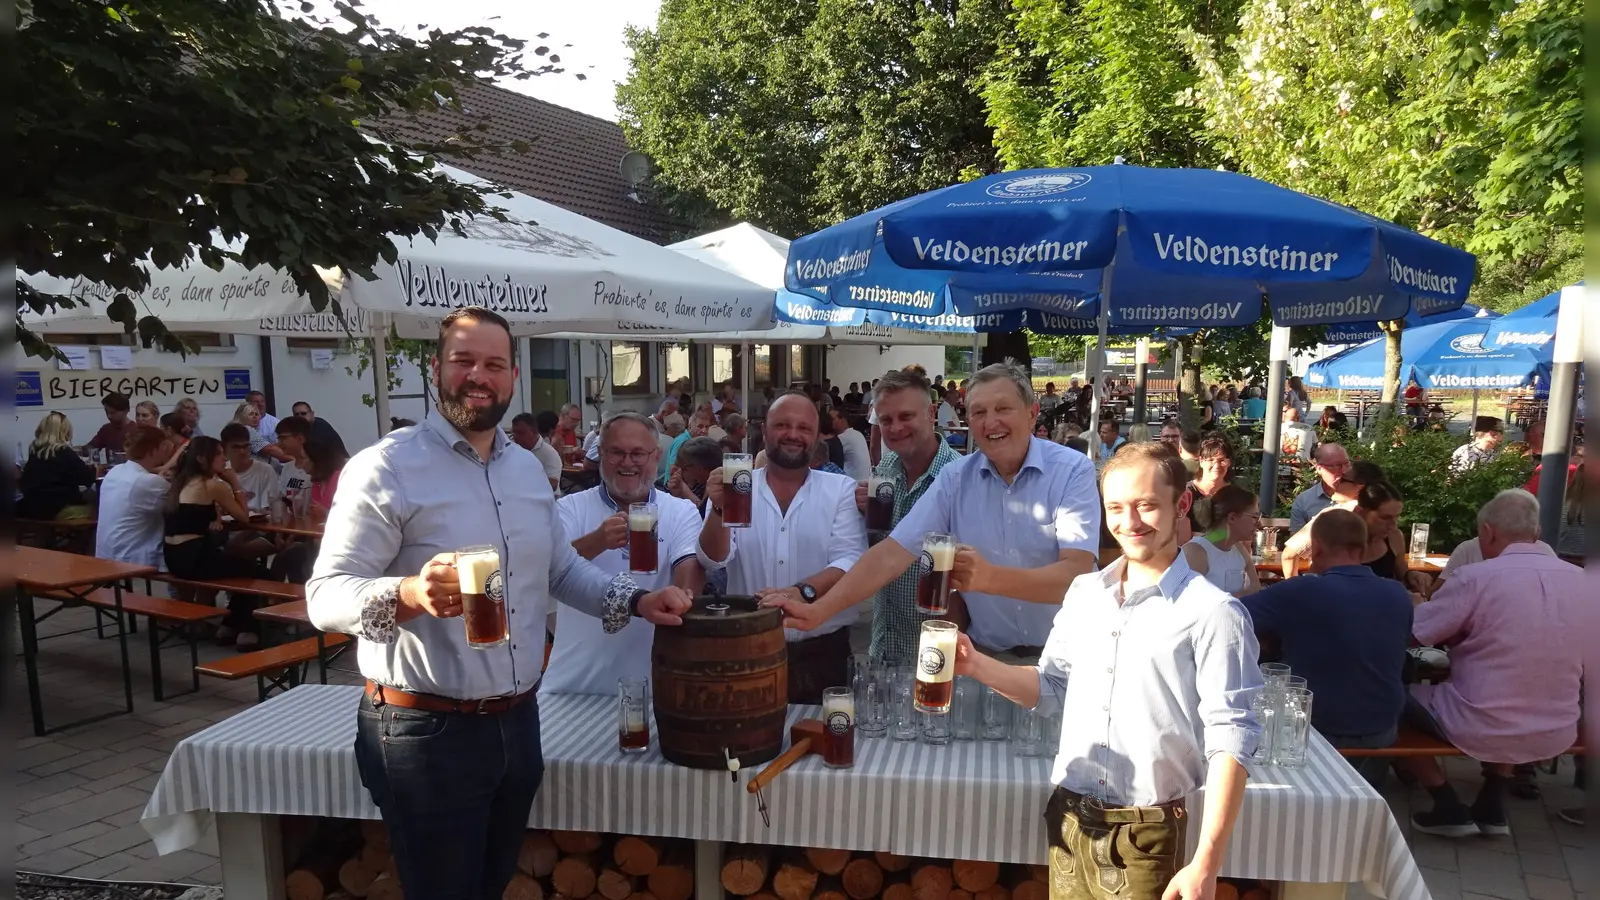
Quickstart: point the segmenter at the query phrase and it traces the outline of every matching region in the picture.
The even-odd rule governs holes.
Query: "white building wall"
[[[931,378],[945,373],[944,347],[938,345],[928,346],[890,345],[886,351],[880,352],[880,345],[868,344],[840,344],[830,349],[827,358],[827,376],[834,385],[844,388],[850,383],[879,378],[887,371],[915,364],[921,364]]]

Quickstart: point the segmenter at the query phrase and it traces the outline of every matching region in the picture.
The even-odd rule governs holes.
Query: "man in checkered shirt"
[[[946,464],[961,458],[936,432],[928,379],[915,371],[903,370],[890,372],[880,380],[872,394],[878,425],[887,449],[873,474],[892,478],[894,487],[893,528],[932,485],[936,475]],[[923,616],[917,612],[915,604],[919,568],[913,567],[879,590],[874,597],[870,654],[873,661],[895,665],[911,665],[917,650]],[[867,499],[867,483],[862,481],[857,488],[857,504],[864,512]],[[887,535],[874,535],[874,541]]]

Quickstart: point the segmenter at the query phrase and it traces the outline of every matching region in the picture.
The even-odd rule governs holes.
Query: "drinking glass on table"
[[[1043,752],[1043,737],[1045,720],[1048,716],[1041,698],[1041,704],[1031,708],[1017,706],[1013,714],[1013,725],[1011,735],[1012,748],[1015,756],[1026,758],[1039,757]]]
[[[1275,765],[1292,768],[1304,766],[1311,727],[1312,703],[1312,692],[1302,688],[1287,688],[1282,696],[1271,759]]]
[[[851,687],[829,687],[824,690],[822,700],[824,764],[831,768],[853,768],[856,724],[853,693]]]
[[[893,672],[893,684],[888,732],[890,739],[896,741],[916,741],[920,735],[918,715],[914,700],[916,680],[913,667],[896,667]]]
[[[950,715],[949,716],[953,740],[966,742],[977,740],[984,695],[983,685],[974,679],[964,676],[956,676]]]
[[[1003,741],[1009,739],[1014,704],[992,688],[985,686],[983,690],[979,734],[983,741]]]
[[[625,753],[638,753],[647,750],[650,741],[647,714],[649,703],[649,690],[648,679],[644,677],[627,677],[618,679],[618,721],[619,749]]]
[[[867,738],[882,738],[888,730],[892,690],[892,668],[875,662],[866,656],[852,657],[852,670],[851,681],[853,689],[857,731]]]
[[[918,715],[922,742],[929,745],[940,746],[950,743],[953,735],[950,715],[933,714],[919,711]]]
[[[1414,523],[1412,527],[1408,554],[1411,560],[1418,561],[1425,559],[1428,552],[1430,525],[1426,523]]]

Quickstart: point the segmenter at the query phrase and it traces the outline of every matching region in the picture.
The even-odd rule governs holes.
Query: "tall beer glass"
[[[643,677],[628,677],[618,679],[618,721],[619,749],[625,753],[644,752],[650,743],[647,714],[649,704],[648,679]]]
[[[915,708],[923,712],[942,715],[949,711],[952,698],[958,630],[954,623],[942,620],[927,620],[922,623],[916,667]]]
[[[629,572],[636,574],[656,574],[659,570],[658,531],[659,511],[655,503],[631,503],[628,513],[628,553],[630,564]]]
[[[457,550],[455,563],[460,581],[460,589],[463,600],[463,615],[468,643],[474,649],[490,649],[505,644],[508,639],[508,625],[505,613],[503,581],[497,547],[489,545],[479,545]]]
[[[855,735],[855,715],[853,693],[850,687],[831,687],[824,690],[822,705],[824,728],[823,753],[825,766],[835,768],[848,768],[853,766]]]
[[[892,477],[874,473],[867,482],[866,527],[869,532],[887,532],[892,529],[894,505],[894,482]]]
[[[723,522],[727,528],[744,528],[750,526],[754,484],[753,461],[750,454],[740,453],[724,453],[723,458]]]
[[[925,536],[922,558],[922,572],[918,585],[916,603],[919,611],[927,614],[942,615],[948,612],[951,574],[956,554],[957,545],[953,535],[929,531]]]

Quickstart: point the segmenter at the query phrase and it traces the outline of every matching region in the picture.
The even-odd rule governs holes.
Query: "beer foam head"
[[[748,471],[752,469],[753,465],[751,457],[746,454],[740,454],[736,455],[728,455],[724,457],[723,466],[725,473],[731,473],[739,471]]]
[[[949,571],[953,569],[954,560],[956,555],[956,544],[946,542],[931,545],[924,549],[931,562],[931,570],[937,572]]]
[[[920,680],[933,683],[950,681],[954,676],[958,630],[953,628],[922,629],[917,660],[917,676]]]
[[[628,523],[631,531],[652,531],[657,525],[657,514],[649,512],[630,512],[628,516]]]
[[[825,717],[836,712],[842,712],[854,718],[854,705],[852,696],[848,694],[828,695],[823,698],[823,711]]]
[[[458,555],[456,562],[462,594],[487,594],[490,579],[500,568],[498,553],[492,550]]]

